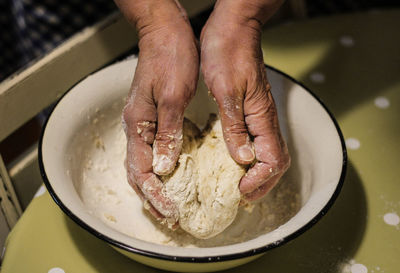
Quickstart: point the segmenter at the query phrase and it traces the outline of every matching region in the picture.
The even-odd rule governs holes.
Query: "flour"
[[[74,185],[82,201],[89,212],[112,228],[131,237],[159,244],[174,246],[191,247],[209,247],[227,245],[249,240],[274,230],[286,222],[297,213],[301,206],[300,189],[296,172],[289,170],[275,188],[264,198],[252,204],[239,207],[233,222],[221,233],[209,239],[197,239],[180,228],[174,232],[157,222],[143,207],[143,203],[127,182],[124,164],[126,149],[126,139],[121,123],[120,115],[123,107],[122,99],[108,108],[95,113],[89,117],[87,123],[76,137],[72,144],[69,170],[74,181]],[[190,162],[190,159],[182,159],[183,162]]]

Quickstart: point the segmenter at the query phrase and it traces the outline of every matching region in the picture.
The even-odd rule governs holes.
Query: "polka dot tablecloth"
[[[342,191],[331,210],[313,227],[298,238],[283,246],[272,250],[254,262],[229,270],[229,272],[278,272],[315,273],[328,272],[351,273],[379,273],[400,272],[400,166],[400,121],[400,36],[397,29],[400,24],[400,10],[386,10],[321,18],[277,26],[264,31],[263,46],[265,62],[287,73],[307,86],[321,98],[336,117],[345,136],[349,157],[347,176]],[[7,242],[2,268],[2,273],[17,272],[70,273],[75,272],[160,272],[155,269],[144,266],[126,258],[101,241],[80,228],[59,210],[45,190],[41,189],[9,236]]]

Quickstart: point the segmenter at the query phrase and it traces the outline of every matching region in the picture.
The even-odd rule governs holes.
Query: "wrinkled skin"
[[[201,40],[201,64],[205,82],[218,103],[223,129],[225,142],[231,155],[236,162],[243,164],[251,164],[255,158],[256,162],[241,180],[240,189],[245,199],[250,201],[258,199],[265,195],[279,180],[289,166],[290,160],[286,144],[280,132],[276,108],[270,90],[270,86],[267,79],[262,55],[260,39],[261,35],[261,27],[258,22],[251,21],[237,22],[217,16],[213,14],[202,31]],[[222,24],[221,20],[226,23]]]
[[[142,199],[155,217],[159,219],[165,219],[174,224],[178,218],[178,212],[175,204],[163,193],[163,185],[157,175],[166,175],[173,171],[181,151],[182,137],[183,113],[196,90],[199,68],[199,57],[201,53],[201,67],[205,82],[218,103],[226,143],[232,158],[240,164],[252,164],[239,186],[245,200],[252,201],[262,197],[275,186],[290,164],[290,159],[286,145],[280,133],[276,109],[270,90],[264,67],[260,41],[262,23],[270,16],[258,18],[259,13],[265,14],[265,10],[272,14],[280,6],[273,1],[273,6],[263,5],[263,1],[256,1],[260,6],[254,5],[254,17],[238,15],[231,11],[239,8],[226,5],[243,3],[220,0],[201,33],[200,51],[185,13],[177,1],[143,1],[115,0],[125,16],[138,28],[140,50],[138,63],[131,89],[123,114],[128,142],[126,164],[129,183]],[[155,2],[154,10],[147,4]],[[155,14],[154,20],[147,19]]]
[[[147,29],[145,34],[141,37],[139,45],[140,49],[139,59],[130,94],[123,112],[123,119],[126,125],[126,133],[128,142],[126,162],[129,182],[142,199],[150,201],[150,212],[158,218],[166,217],[173,221],[178,218],[176,206],[162,192],[162,183],[156,175],[164,175],[169,173],[174,169],[181,150],[182,140],[183,113],[190,100],[194,95],[198,79],[199,69],[199,55],[195,38],[188,24],[183,22],[179,24],[163,26],[152,29]]]

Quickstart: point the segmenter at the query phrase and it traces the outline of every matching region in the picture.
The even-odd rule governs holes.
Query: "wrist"
[[[186,13],[180,5],[178,1],[170,0],[138,0],[134,1],[128,0],[115,0],[118,7],[130,23],[135,26],[140,38],[150,32],[160,29],[190,26]]]
[[[229,0],[218,0],[216,4],[213,12],[219,16],[224,17],[224,20],[228,22],[244,25],[247,25],[253,28],[261,29],[262,25],[277,11],[283,2],[283,0],[237,0],[233,1]]]
[[[207,48],[211,45],[214,47],[234,47],[246,44],[250,41],[259,41],[261,37],[261,30],[262,24],[257,20],[237,15],[236,11],[229,9],[222,9],[218,2],[215,8],[202,31],[200,38],[200,45],[207,44]]]

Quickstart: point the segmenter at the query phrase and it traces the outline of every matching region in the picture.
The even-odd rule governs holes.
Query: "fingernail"
[[[242,145],[238,150],[238,154],[240,159],[243,161],[249,162],[254,160],[255,155],[253,149],[247,145]]]
[[[154,157],[153,162],[153,172],[159,175],[166,175],[170,173],[173,167],[172,164],[173,163],[170,158],[163,154],[159,155],[156,154]]]

